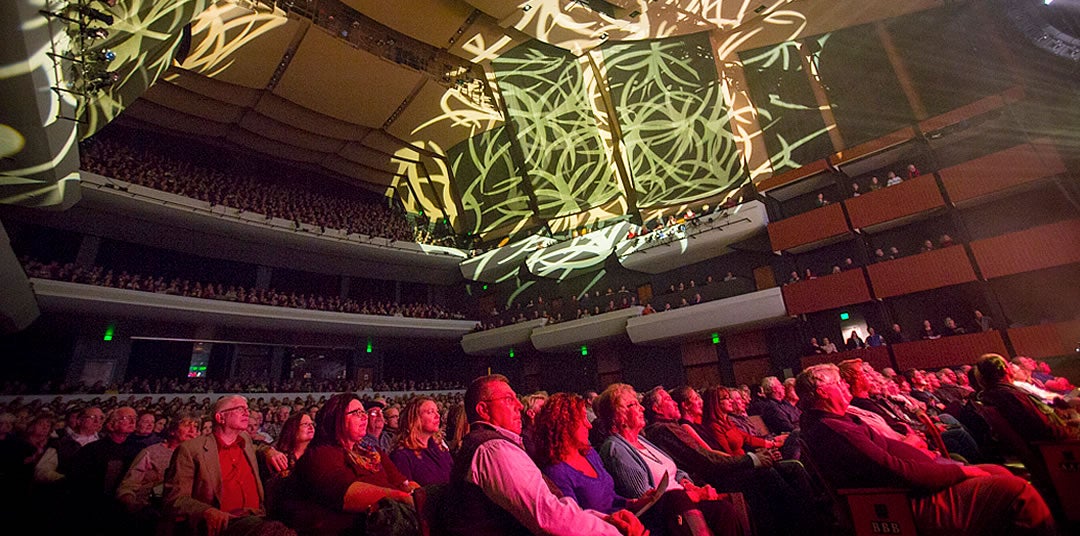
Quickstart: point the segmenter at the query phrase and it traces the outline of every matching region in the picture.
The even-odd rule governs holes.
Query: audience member
[[[866,345],[869,347],[878,347],[886,345],[886,344],[882,336],[875,331],[873,327],[868,327],[868,336],[866,340]]]
[[[404,421],[394,447],[389,457],[406,478],[422,486],[449,483],[453,461],[447,445],[443,438],[440,426],[441,422],[438,406],[434,399],[424,396],[417,396],[410,400],[404,408]]]
[[[859,336],[857,330],[852,330],[847,340],[845,345],[847,350],[855,350],[864,348],[866,344]]]
[[[472,382],[465,394],[465,411],[471,427],[456,458],[447,492],[454,501],[444,501],[440,513],[443,526],[450,535],[542,534],[561,535],[593,534],[598,535],[643,534],[644,528],[634,515],[624,509],[605,517],[582,509],[570,498],[558,497],[547,485],[542,474],[526,453],[520,441],[522,405],[505,377],[498,375],[479,377]]]
[[[1053,522],[1047,505],[1031,485],[998,466],[946,465],[934,462],[909,445],[879,435],[857,418],[846,414],[852,396],[834,364],[810,366],[798,375],[797,388],[806,410],[803,417],[804,436],[812,447],[810,454],[826,478],[834,488],[859,487],[912,487],[917,491],[909,500],[918,530],[930,533],[937,532],[975,534],[998,532],[1005,526],[1013,533],[1054,534]]]
[[[162,514],[160,500],[162,496],[166,471],[170,464],[174,451],[181,443],[198,437],[198,419],[191,415],[181,415],[171,421],[164,430],[163,441],[147,446],[138,452],[116,490],[116,497],[131,516],[132,523],[136,525],[135,534],[148,534],[154,532]]]

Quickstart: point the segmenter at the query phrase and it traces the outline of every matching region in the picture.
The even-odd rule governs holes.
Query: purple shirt
[[[617,495],[614,490],[614,480],[605,469],[599,456],[595,450],[589,449],[585,456],[597,475],[595,479],[575,469],[565,462],[561,462],[547,467],[542,470],[545,476],[567,497],[574,499],[581,508],[593,510],[607,514],[611,514],[625,507],[626,499]]]
[[[453,464],[452,456],[446,448],[441,448],[432,437],[426,448],[418,450],[403,448],[397,448],[390,455],[390,459],[398,469],[406,478],[423,486],[435,484],[445,484],[449,482],[451,469]]]

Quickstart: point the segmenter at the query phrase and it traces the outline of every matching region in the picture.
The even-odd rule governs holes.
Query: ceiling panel
[[[254,107],[255,111],[279,121],[312,133],[344,140],[361,140],[366,136],[370,129],[333,118],[316,112],[271,93],[264,93],[262,97]]]
[[[240,125],[243,129],[280,142],[290,144],[304,149],[326,153],[333,152],[348,142],[311,133],[291,126],[258,113],[252,112],[242,117]]]
[[[442,49],[447,48],[450,39],[464,23],[474,8],[468,4],[459,0],[411,0],[400,2],[381,0],[343,0],[343,3],[384,25],[411,37]]]
[[[276,141],[242,129],[234,129],[227,134],[226,138],[229,142],[276,157],[300,162],[317,163],[322,161],[326,155],[319,152],[306,150],[289,144]]]
[[[173,67],[162,79],[167,82],[199,94],[238,106],[249,107],[254,105],[262,94],[261,90],[244,87],[210,78],[194,73]]]
[[[442,148],[443,152],[450,147],[472,136],[501,124],[501,116],[491,104],[481,105],[469,99],[470,95],[456,88],[447,88],[433,81],[429,80],[415,96],[394,122],[385,130],[398,138],[418,144],[426,142]]]
[[[122,116],[123,120],[129,120],[167,128],[175,131],[192,135],[202,138],[223,138],[230,128],[231,124],[218,122],[192,116],[152,102],[146,99],[139,99],[125,110]]]
[[[396,177],[391,173],[370,168],[361,164],[356,163],[336,155],[330,155],[321,163],[324,167],[342,174],[370,183],[378,184],[387,187],[394,183]]]
[[[319,28],[312,28],[305,36],[295,55],[275,89],[274,93],[302,106],[340,120],[374,128],[381,127],[384,123],[419,83],[422,77],[420,73],[382,59],[354,47]]]
[[[244,112],[245,108],[227,103],[198,94],[167,82],[160,82],[150,87],[141,97],[165,107],[174,109],[190,115],[221,123],[235,123]]]
[[[181,66],[186,69],[217,80],[251,88],[265,88],[287,50],[299,32],[306,31],[311,22],[298,19],[288,19],[280,12],[258,12],[226,2],[219,2],[200,14],[192,23],[192,42],[190,51]]]

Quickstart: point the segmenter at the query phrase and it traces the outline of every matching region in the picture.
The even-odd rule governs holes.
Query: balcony
[[[535,328],[532,332],[530,337],[534,347],[542,351],[556,352],[579,348],[580,346],[615,339],[625,338],[628,319],[640,316],[643,306],[634,306],[629,308],[613,311],[593,316]]]
[[[1080,320],[1073,321],[1008,329],[1008,335],[1017,354],[1037,359],[1073,354],[1080,342]]]
[[[634,344],[656,343],[679,338],[688,338],[699,335],[739,331],[771,325],[791,320],[786,313],[780,289],[774,287],[769,289],[629,319],[625,328]]]
[[[840,203],[834,203],[817,209],[775,222],[769,223],[768,228],[769,237],[774,251],[790,251],[796,253],[816,248],[850,235],[850,231]]]
[[[975,363],[982,354],[989,353],[1008,354],[1002,338],[999,332],[994,330],[986,332],[941,338],[933,340],[925,340],[896,344],[892,347],[898,371],[914,368],[927,369],[934,369]]]
[[[881,299],[975,281],[977,277],[962,246],[952,246],[912,256],[874,264],[867,267],[874,293],[877,298]]]
[[[862,269],[853,269],[836,274],[832,274],[783,286],[782,288],[784,300],[789,314],[794,315],[809,313],[870,301],[871,297]]]
[[[828,354],[818,354],[807,356],[801,358],[801,364],[803,369],[813,365],[828,363],[836,364],[849,359],[860,359],[872,365],[874,369],[879,371],[886,367],[893,367],[886,345],[877,347],[869,347],[861,349],[844,351]]]
[[[1035,227],[1030,229],[972,242],[971,247],[984,278],[988,279],[1080,262],[1080,220],[1068,220],[1063,222]]]
[[[461,343],[463,350],[470,355],[501,355],[513,348],[521,348],[530,343],[530,336],[533,329],[544,326],[547,322],[546,317],[463,335]]]
[[[913,179],[907,180],[897,185],[870,192],[845,201],[852,227],[869,232],[877,232],[907,224],[915,220],[926,217],[935,211],[945,207],[945,203],[933,175],[923,175]]]
[[[1047,140],[1040,140],[1033,143],[1020,145],[941,170],[939,173],[952,202],[958,206],[966,205],[991,195],[1002,191],[1029,184],[1044,178],[1065,173],[1065,165],[1057,151]]]

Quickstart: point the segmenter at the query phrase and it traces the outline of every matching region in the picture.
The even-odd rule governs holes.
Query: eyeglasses
[[[367,418],[367,414],[364,412],[363,408],[359,408],[354,410],[345,412],[346,417],[347,416]]]
[[[488,403],[497,402],[508,400],[517,400],[517,395],[509,394],[505,396],[488,399],[484,399],[483,401]]]
[[[221,410],[217,413],[219,413],[223,414],[243,409],[244,410],[248,410],[248,406],[234,406],[234,407]]]

